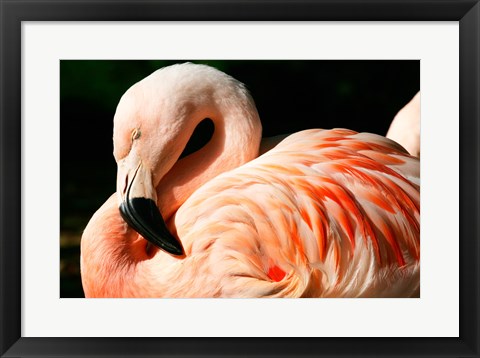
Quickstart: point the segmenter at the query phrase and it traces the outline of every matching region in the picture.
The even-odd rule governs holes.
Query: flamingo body
[[[385,137],[343,129],[325,130],[313,129],[292,134],[258,157],[209,178],[195,188],[166,221],[168,228],[181,242],[184,252],[183,256],[175,256],[152,246],[123,220],[118,209],[117,194],[110,197],[91,219],[82,238],[82,279],[86,297],[414,297],[419,295],[420,253],[420,232],[419,219],[420,203],[419,160],[407,154],[403,148]]]

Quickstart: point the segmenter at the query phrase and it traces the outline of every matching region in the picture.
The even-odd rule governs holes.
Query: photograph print
[[[60,60],[60,298],[357,298],[420,297],[420,60],[197,60]]]

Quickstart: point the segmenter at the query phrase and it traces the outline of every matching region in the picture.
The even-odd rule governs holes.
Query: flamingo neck
[[[140,264],[149,260],[151,256],[146,247],[147,242],[127,225],[121,217],[118,208],[116,194],[113,194],[92,217],[84,231],[81,242],[81,270],[82,284],[86,297],[117,297],[134,296],[136,284],[136,269]]]
[[[198,123],[205,118],[209,118],[213,121],[215,128],[212,138],[203,148],[176,162],[172,168],[163,178],[157,187],[157,202],[164,219],[168,221],[193,192],[205,183],[220,174],[240,166],[258,156],[262,130],[258,114],[252,99],[244,92],[242,98],[238,98],[238,93],[231,101],[224,99],[225,95],[220,99],[213,102],[209,109],[197,112],[185,133],[189,133],[182,141],[184,147]]]

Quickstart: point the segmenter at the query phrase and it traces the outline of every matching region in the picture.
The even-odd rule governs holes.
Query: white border
[[[317,23],[313,22],[281,23],[52,23],[26,22],[22,24],[22,170],[22,225],[22,336],[258,336],[458,336],[458,318],[459,164],[459,57],[459,22],[441,23]],[[59,59],[144,59],[421,59],[422,117],[422,212],[421,216],[422,262],[421,299],[225,300],[195,300],[59,299]]]

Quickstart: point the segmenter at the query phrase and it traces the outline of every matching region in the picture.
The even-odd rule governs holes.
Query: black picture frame
[[[333,1],[311,0],[263,0],[259,1],[239,0],[222,1],[218,0],[138,0],[109,1],[71,0],[0,0],[1,29],[0,46],[1,60],[0,133],[1,137],[0,186],[0,352],[2,357],[73,356],[232,356],[418,356],[479,357],[479,246],[478,242],[479,166],[479,64],[480,6],[477,0],[353,0]],[[459,316],[460,337],[456,338],[185,338],[41,338],[21,337],[21,196],[22,172],[21,131],[21,21],[93,21],[170,21],[174,20],[219,21],[459,21],[460,35],[460,269]]]

